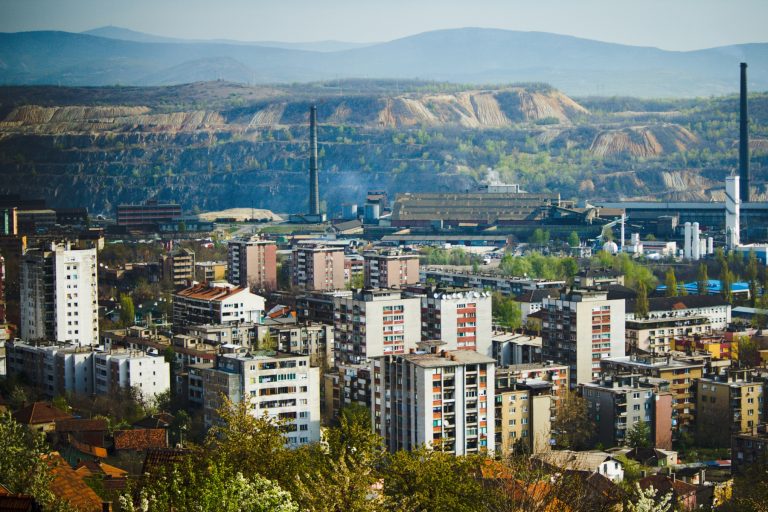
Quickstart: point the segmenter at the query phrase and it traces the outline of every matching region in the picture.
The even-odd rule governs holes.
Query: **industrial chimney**
[[[309,215],[316,216],[320,216],[319,193],[318,166],[317,135],[317,111],[316,106],[312,105],[310,112],[310,159],[309,163],[310,171],[309,210]]]
[[[748,110],[747,107],[747,63],[741,63],[740,90],[740,126],[739,159],[740,193],[742,203],[750,202],[749,158]]]

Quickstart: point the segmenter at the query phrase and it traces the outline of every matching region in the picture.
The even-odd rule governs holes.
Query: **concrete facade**
[[[473,351],[457,351],[433,353],[417,352],[407,354],[374,358],[371,411],[374,430],[384,438],[385,444],[390,451],[411,450],[423,445],[458,455],[493,451],[495,440],[495,418],[494,361]]]
[[[590,382],[600,377],[600,362],[603,358],[623,356],[625,352],[625,317],[624,300],[607,300],[607,292],[590,290],[574,290],[555,299],[545,297],[543,304],[544,317],[542,336],[542,356],[547,360],[569,365],[571,388],[575,388],[579,384]]]
[[[360,364],[373,357],[405,353],[414,348],[421,339],[421,316],[420,312],[421,302],[418,297],[403,297],[400,291],[388,290],[364,290],[349,297],[335,297],[334,302],[335,328],[335,364]]]
[[[329,247],[318,244],[302,244],[293,248],[291,273],[293,286],[308,290],[320,290],[331,291],[345,288],[344,270],[345,266],[343,248],[337,247]]]
[[[229,282],[238,286],[250,288],[256,290],[273,290],[277,288],[277,251],[275,242],[266,240],[255,239],[245,240],[232,240],[228,244],[228,256],[227,265]]]
[[[82,346],[92,346],[98,344],[98,311],[97,260],[96,249],[74,250],[67,244],[52,244],[49,250],[29,250],[22,259],[21,286],[21,338],[28,341],[42,340],[76,344]]]

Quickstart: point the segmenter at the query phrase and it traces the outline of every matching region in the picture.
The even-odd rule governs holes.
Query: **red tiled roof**
[[[244,287],[233,287],[235,288],[210,286],[207,284],[197,284],[176,293],[176,295],[187,298],[212,301],[220,301],[239,293],[248,290]]]
[[[42,510],[36,503],[33,497],[25,495],[0,494],[0,511],[5,511],[12,512],[16,511],[23,512],[32,512]]]
[[[137,450],[145,450],[151,448],[167,448],[167,433],[165,429],[135,429],[133,430],[122,430],[114,432],[114,448],[117,450],[124,450],[128,449]]]
[[[179,463],[183,461],[185,457],[191,455],[192,451],[187,449],[179,448],[152,448],[147,450],[142,470],[142,475],[152,475],[158,471],[162,471],[166,466]]]
[[[13,415],[14,419],[18,422],[25,425],[33,425],[51,423],[61,419],[70,419],[72,416],[45,402],[36,402],[16,411]]]
[[[58,452],[52,452],[47,459],[53,478],[49,485],[51,491],[58,499],[66,502],[72,507],[81,512],[101,512],[103,503],[101,498],[92,490]]]
[[[652,475],[642,479],[638,482],[641,488],[644,490],[651,486],[663,496],[672,490],[677,498],[696,492],[697,488],[696,486],[676,479],[675,480],[665,475]]]

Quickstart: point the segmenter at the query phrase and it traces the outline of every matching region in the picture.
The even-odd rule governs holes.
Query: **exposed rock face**
[[[598,134],[591,145],[590,150],[594,155],[601,157],[611,156],[625,153],[632,156],[645,158],[659,156],[665,153],[683,151],[698,143],[698,138],[686,128],[675,124],[664,124],[662,125],[640,126],[604,131]]]

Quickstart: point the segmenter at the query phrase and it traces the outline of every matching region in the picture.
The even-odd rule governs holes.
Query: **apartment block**
[[[197,284],[177,292],[173,296],[173,325],[176,329],[188,326],[210,324],[260,323],[265,309],[265,299],[246,288],[223,284]]]
[[[21,338],[28,341],[44,340],[76,344],[82,346],[89,346],[98,344],[98,316],[97,257],[95,249],[73,250],[68,242],[64,244],[51,244],[50,249],[34,249],[27,251],[22,260],[21,271]]]
[[[551,424],[554,414],[555,398],[552,394],[552,383],[536,379],[529,379],[520,382],[503,380],[500,382],[497,376],[495,394],[496,437],[495,441],[496,451],[504,457],[513,454],[530,454],[550,450]]]
[[[445,286],[460,287],[496,291],[509,296],[517,296],[529,290],[546,289],[558,290],[565,286],[567,282],[560,280],[549,280],[524,277],[506,277],[488,273],[477,273],[450,269],[422,267],[420,271],[420,282],[426,282],[430,280]]]
[[[196,262],[195,267],[194,280],[198,282],[204,283],[216,281],[222,281],[226,280],[227,274],[227,269],[228,265],[227,262],[211,261],[207,261],[203,262]]]
[[[6,313],[6,321],[17,326],[20,325],[20,297],[21,265],[22,257],[27,249],[27,236],[9,235],[7,236],[0,236],[0,255],[2,255],[5,261],[5,277],[4,286]]]
[[[419,259],[417,254],[405,254],[399,251],[393,250],[384,252],[372,251],[365,251],[364,256],[364,284],[366,288],[399,288],[418,283],[420,279],[419,270]]]
[[[606,291],[596,290],[573,290],[569,293],[562,293],[559,298],[544,298],[543,305],[544,316],[542,335],[542,355],[545,360],[550,360],[569,366],[572,390],[579,384],[590,382],[600,377],[600,363],[603,358],[623,356],[625,349],[625,312],[623,299],[608,300]]]
[[[278,351],[289,352],[310,356],[310,365],[328,369],[333,366],[334,332],[333,325],[313,323],[305,323],[303,324],[289,325],[269,328],[270,335],[275,339]]]
[[[182,212],[180,205],[174,204],[164,204],[151,200],[142,205],[128,204],[117,205],[117,222],[118,226],[135,227],[150,225],[155,225],[162,222],[170,222],[177,218],[181,217]]]
[[[496,382],[497,388],[510,387],[515,383],[524,383],[530,381],[543,381],[551,384],[551,393],[557,400],[565,397],[569,390],[569,367],[566,365],[561,365],[550,362],[543,362],[541,363],[535,363],[519,364],[501,367],[497,365],[496,370]]]
[[[541,361],[542,339],[538,336],[514,332],[499,331],[494,333],[492,340],[492,356],[496,361],[498,366],[505,366],[530,363],[536,363]]]
[[[712,375],[698,379],[696,391],[697,429],[696,427],[697,439],[700,444],[719,447],[730,446],[732,435],[752,432],[753,428],[763,423],[764,409],[765,383],[761,380],[756,380],[755,372],[751,370],[732,369],[720,374]]]
[[[606,447],[623,446],[627,440],[627,435],[638,423],[643,422],[647,424],[651,433],[650,441],[654,447],[668,450],[672,448],[672,395],[669,391],[669,382],[660,378],[632,376],[616,376],[580,385],[581,395],[587,400],[589,416],[595,420],[597,428],[594,440]]]
[[[334,299],[335,333],[335,364],[360,364],[373,357],[404,353],[415,347],[421,338],[421,319],[420,310],[421,302],[418,297],[404,297],[400,291],[392,290],[364,290],[347,297],[338,297]]]
[[[764,463],[768,458],[768,424],[755,425],[751,431],[732,435],[731,440],[731,456],[732,470],[734,474],[742,474],[749,469],[751,465]]]
[[[354,293],[350,290],[337,290],[330,292],[311,292],[300,295],[296,299],[296,305],[297,319],[302,322],[312,322],[328,324],[334,324],[335,318],[334,314],[335,302],[336,298],[351,298]]]
[[[275,242],[256,238],[232,240],[228,244],[228,257],[227,261],[228,279],[230,283],[255,290],[275,290],[277,286],[277,251]]]
[[[372,383],[370,363],[356,365],[340,365],[324,374],[323,391],[323,414],[327,421],[335,418],[344,407],[355,404],[370,409],[371,403],[371,387]]]
[[[180,248],[166,254],[161,257],[159,262],[162,270],[162,279],[176,287],[182,287],[189,286],[195,278],[195,255],[194,251],[184,248]]]
[[[471,351],[458,350],[433,353],[421,352],[375,357],[372,364],[373,376],[371,411],[374,430],[383,437],[385,444],[390,451],[411,450],[423,445],[458,455],[493,451],[495,440],[495,380],[493,359]]]
[[[648,315],[642,318],[636,313],[637,301],[632,299],[626,301],[626,322],[627,350],[639,350],[647,352],[664,353],[670,350],[675,337],[682,336],[706,335],[716,331],[724,330],[731,321],[731,305],[720,297],[712,295],[703,296],[694,295],[678,297],[660,297],[648,299],[649,309]]]
[[[672,428],[675,435],[682,431],[688,432],[693,430],[696,413],[696,381],[702,377],[708,358],[698,357],[639,355],[628,356],[605,359],[601,361],[601,367],[605,375],[636,375],[652,377],[670,382],[669,389],[672,395]]]
[[[440,340],[445,343],[444,350],[473,350],[487,356],[493,356],[492,299],[490,292],[472,290],[470,289],[419,287],[409,289],[408,296],[418,296],[421,301],[421,322],[422,338],[426,340]]]
[[[94,393],[99,394],[114,394],[121,390],[136,388],[146,397],[150,398],[166,392],[170,389],[170,366],[162,354],[150,354],[139,351],[111,351],[102,353],[94,353],[93,359],[94,379]]]
[[[70,393],[89,396],[95,394],[113,394],[120,390],[136,387],[147,397],[151,397],[170,389],[170,366],[161,355],[146,353],[142,351],[114,350],[103,352],[90,347],[83,347],[72,344],[62,345],[51,344],[37,345],[16,340],[6,345],[8,357],[7,361],[9,374],[22,377],[40,392],[50,397],[54,397]]]
[[[738,341],[727,339],[724,335],[715,333],[710,335],[679,335],[674,338],[672,342],[671,350],[681,352],[689,353],[706,352],[710,354],[713,359],[730,360],[738,360]]]
[[[21,378],[39,392],[49,397],[54,397],[68,393],[86,395],[94,394],[93,375],[93,365],[92,348],[73,345],[39,344],[28,343],[20,340],[14,340],[6,343],[6,368],[8,376],[13,376]]]
[[[202,376],[204,403],[204,416],[206,424],[210,425],[217,421],[217,410],[223,405],[221,397],[226,395],[232,402],[250,401],[249,409],[254,416],[259,417],[266,413],[270,417],[286,421],[286,445],[297,446],[320,441],[320,369],[309,365],[309,356],[262,351],[249,353],[224,354],[217,357],[215,367],[197,369]]]
[[[309,290],[333,291],[345,288],[344,269],[344,250],[340,247],[331,247],[318,244],[301,244],[293,248],[292,257],[292,265],[291,269],[293,286]]]

